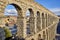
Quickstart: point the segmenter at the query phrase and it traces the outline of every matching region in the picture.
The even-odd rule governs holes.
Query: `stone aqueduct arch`
[[[25,38],[26,40],[39,40],[39,38],[45,39],[44,40],[53,40],[53,38],[55,38],[55,34],[56,34],[56,26],[57,26],[58,20],[59,19],[56,15],[51,12],[52,12],[45,8],[42,5],[40,5],[38,3],[34,2],[34,0],[0,0],[0,17],[6,17],[4,16],[4,11],[6,6],[9,5],[9,4],[15,6],[16,9],[17,9],[18,12],[18,19],[17,18],[18,32],[17,32],[18,37],[22,37]],[[26,22],[28,19],[26,19],[26,12],[28,10],[31,11],[30,13],[32,14],[30,15],[29,24],[30,24],[31,35],[30,36],[27,36],[27,34],[26,34],[26,27],[27,25],[26,24],[28,23]],[[32,11],[34,11],[32,12]],[[39,25],[40,24],[40,25]]]

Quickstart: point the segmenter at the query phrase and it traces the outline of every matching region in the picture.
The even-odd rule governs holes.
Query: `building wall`
[[[56,31],[58,20],[59,18],[53,13],[41,5],[37,4],[39,3],[34,2],[34,0],[7,0],[9,1],[6,0],[2,1],[4,0],[0,0],[0,5],[1,3],[0,8],[0,14],[1,16],[0,17],[4,16],[4,10],[6,6],[10,4],[14,6],[15,6],[15,7],[18,12],[17,23],[18,27],[16,28],[18,28],[18,32],[17,33],[18,37],[22,37],[26,39],[27,40],[34,40],[32,39],[37,40],[40,38],[46,40],[53,40],[53,38],[55,38]],[[27,35],[26,32],[26,28],[28,23],[29,23],[30,24],[30,28],[31,34]],[[28,19],[26,19],[26,11],[29,10],[31,15],[30,15],[29,19]],[[37,12],[39,12],[38,18],[37,16]],[[28,22],[27,21],[28,20],[30,20]],[[40,15],[40,16],[39,17],[39,15]],[[37,20],[38,20],[38,21],[37,22]]]

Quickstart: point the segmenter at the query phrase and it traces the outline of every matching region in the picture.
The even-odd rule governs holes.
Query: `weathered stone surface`
[[[58,21],[59,18],[54,14],[50,11],[41,5],[37,4],[39,3],[34,2],[34,0],[0,0],[0,19],[4,17],[6,18],[4,14],[5,7],[9,4],[14,5],[12,6],[16,6],[15,7],[18,12],[17,24],[18,26],[18,32],[17,33],[18,37],[22,37],[26,39],[26,40],[30,40],[35,39],[33,40],[38,40],[39,36],[37,35],[41,34],[40,39],[49,40],[53,40],[54,37],[56,33],[56,30],[57,26],[56,28]],[[26,27],[27,29],[27,24],[30,24],[29,28],[30,26],[30,33],[31,31],[30,37],[28,34],[27,36],[26,29],[27,31]],[[26,11],[29,10],[31,15],[30,15],[29,19],[26,19]],[[39,14],[37,16],[37,12],[39,9]],[[43,33],[44,30],[45,33]],[[29,20],[28,22],[26,21]],[[3,19],[3,21],[4,21],[4,20]],[[28,38],[28,36],[29,36],[29,37]]]

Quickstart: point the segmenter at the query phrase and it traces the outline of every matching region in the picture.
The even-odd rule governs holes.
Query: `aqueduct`
[[[17,33],[18,37],[22,37],[26,39],[27,40],[38,40],[42,39],[47,40],[53,40],[55,38],[56,32],[57,24],[59,20],[59,18],[53,13],[41,5],[40,5],[33,0],[0,0],[0,19],[4,17],[5,17],[4,14],[5,7],[10,4],[11,5],[15,6],[15,7],[18,12],[17,23],[16,23],[18,26],[18,32]],[[30,11],[30,15],[28,18],[26,15],[26,11],[29,10]],[[30,31],[28,34],[26,32],[29,27]],[[28,28],[26,27],[29,26]]]

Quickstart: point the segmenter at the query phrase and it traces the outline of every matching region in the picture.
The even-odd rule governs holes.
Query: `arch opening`
[[[41,40],[41,34],[38,34],[38,40]]]
[[[47,14],[45,14],[46,24],[46,28],[48,23],[47,18],[48,20]]]
[[[30,40],[35,40],[33,38]]]
[[[43,32],[43,39],[45,40],[46,39],[46,35],[44,30]]]
[[[46,28],[45,27],[45,20],[44,13],[42,13],[42,29]]]
[[[27,27],[26,32],[28,33],[27,36],[29,36],[33,35],[35,31],[34,26],[35,28],[34,23],[34,14],[32,9],[30,7],[26,12],[26,21],[27,19],[26,24],[26,29]]]
[[[41,28],[40,24],[41,25],[40,13],[38,10],[36,16],[37,14],[36,18],[37,16],[37,25],[36,23],[37,28],[37,32],[38,32],[42,29]]]
[[[8,24],[9,29],[10,27],[14,29],[13,27],[15,27],[16,29],[15,31],[12,30],[11,32],[14,34],[15,31],[16,31],[17,34],[16,35],[18,35],[18,37],[23,37],[23,26],[24,24],[23,24],[23,16],[22,13],[23,11],[22,11],[22,8],[20,8],[20,6],[18,6],[17,4],[14,4],[14,3],[10,4],[6,6],[5,13],[4,14],[5,14],[5,18],[4,19],[5,19],[5,24]],[[7,12],[6,12],[7,11]],[[7,13],[7,14],[6,13]],[[6,25],[5,26],[6,26]],[[18,33],[19,32],[19,33]]]

